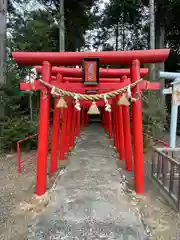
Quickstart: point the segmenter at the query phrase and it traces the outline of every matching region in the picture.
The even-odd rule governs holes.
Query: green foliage
[[[103,20],[105,24],[113,25],[118,23],[116,22],[120,22],[122,21],[124,23],[134,24],[136,19],[141,19],[141,17],[140,4],[135,4],[134,0],[123,1],[121,0],[111,0],[108,2],[110,3],[106,5],[106,8],[104,12],[105,16]]]
[[[60,1],[34,1],[34,6],[39,2],[36,8],[26,10],[26,9],[32,1],[28,0],[8,0],[8,21],[7,25],[8,31],[8,51],[59,51],[59,22],[61,17],[59,13],[59,5]],[[2,87],[3,93],[2,99],[3,103],[6,107],[6,121],[4,124],[3,138],[1,147],[5,150],[16,148],[16,142],[21,139],[37,132],[37,119],[34,121],[30,121],[29,110],[29,93],[20,91],[19,86],[20,81],[24,78],[27,73],[28,69],[22,69],[17,66],[10,56],[7,57],[7,83]],[[93,0],[79,1],[69,0],[65,2],[65,29],[66,51],[73,51],[80,50],[85,43],[84,36],[86,30],[91,29],[93,24],[93,16],[90,10],[93,4],[97,1]],[[26,150],[35,146],[34,139],[28,141],[24,146]],[[33,98],[37,102],[36,94],[33,94]]]
[[[9,149],[16,150],[16,142],[21,139],[37,132],[37,119],[30,121],[29,110],[29,93],[22,92],[19,87],[20,82],[24,77],[27,72],[27,69],[20,69],[8,55],[6,64],[7,68],[6,75],[7,77],[7,81],[5,85],[1,86],[1,93],[2,93],[1,97],[3,105],[5,105],[5,112],[6,118],[3,125],[3,137],[1,140],[1,150],[11,150]],[[36,146],[35,139],[31,139],[21,146],[26,149],[33,148]]]
[[[94,43],[94,47],[102,46],[101,48],[104,50],[108,49],[121,50],[129,50],[133,49],[134,50],[143,49],[147,44],[145,39],[143,38],[144,34],[142,34],[143,30],[144,30],[144,26],[142,26],[142,19],[146,20],[142,5],[132,0],[123,0],[125,1],[117,0],[110,0],[106,6],[104,11],[98,23],[97,28],[97,35],[93,38]],[[108,40],[112,39],[112,41]]]
[[[131,1],[110,0],[105,9],[99,22],[98,34],[94,38],[94,47],[102,46],[101,50],[129,50],[145,49],[149,48],[149,14],[146,9],[149,5],[149,1]],[[162,25],[162,20],[165,27],[165,43],[161,43],[162,46],[167,44],[171,49],[171,53],[165,64],[165,71],[179,71],[180,67],[180,56],[179,51],[180,47],[179,42],[180,42],[179,11],[178,11],[180,3],[178,0],[168,0],[162,4],[162,0],[155,0],[155,12],[156,24]],[[143,114],[144,132],[157,138],[161,138],[161,134],[167,127],[166,121],[169,123],[169,118],[171,107],[171,99],[167,99],[167,109],[162,107],[160,101],[160,93],[154,93],[152,92],[145,95],[147,99],[143,102]],[[160,36],[159,28],[157,28],[156,36]]]
[[[119,50],[144,49],[149,47],[149,22],[147,10],[149,1],[145,0],[140,1],[130,0],[111,0],[107,3],[103,12],[100,11],[96,0],[64,0],[65,6],[65,41],[66,51],[78,51],[85,47],[93,46],[96,50],[100,49],[108,51],[114,49]],[[59,8],[60,0],[36,0],[34,4],[38,2],[40,7],[35,8],[31,11],[24,10],[23,13],[17,10],[18,8],[14,7],[14,3],[25,6],[31,0],[9,0],[10,3],[8,11],[9,15],[8,29],[11,34],[8,44],[11,50],[30,51],[58,51],[59,47],[59,22],[61,17],[59,13]],[[20,140],[22,132],[26,136],[34,132],[25,129],[25,121],[28,126],[33,124],[28,120],[29,108],[29,101],[28,94],[19,91],[19,83],[27,71],[20,69],[13,63],[11,59],[8,59],[7,83],[4,87],[4,93],[3,100],[6,105],[7,121],[9,125],[5,125],[6,137],[4,146],[8,147],[9,136],[16,140],[16,134]],[[180,45],[180,29],[179,20],[180,22],[179,8],[180,2],[177,0],[169,0],[165,3],[161,4],[161,0],[155,0],[156,18],[156,23],[159,23],[159,19],[163,20],[166,29],[165,38],[165,43],[172,49],[171,54],[165,66],[167,71],[179,71],[180,57],[179,53]],[[152,92],[144,94],[143,109],[143,116],[144,132],[155,137],[160,137],[166,126],[166,109],[162,108],[159,100],[161,95]],[[90,35],[89,46],[85,41],[85,34],[87,30],[91,30]],[[18,121],[24,126],[24,130],[19,129],[19,125]],[[168,114],[170,111],[170,104],[168,99]],[[119,68],[124,66],[115,66]]]
[[[15,50],[28,51],[59,51],[59,22],[61,17],[59,13],[59,5],[60,1],[44,1],[40,0],[35,3],[39,2],[40,9],[37,6],[37,9],[32,11],[24,11],[24,17],[17,17],[13,16],[13,20],[11,24],[10,24],[13,29],[12,33],[13,37],[13,47]],[[80,50],[85,43],[84,33],[93,26],[93,18],[90,10],[95,0],[80,1],[76,0],[76,1],[69,0],[65,2],[65,43],[66,51],[73,51]]]
[[[150,140],[148,137],[148,136],[153,137],[156,139],[163,139],[163,135],[167,127],[167,109],[162,107],[160,99],[160,95],[159,92],[153,92],[145,92],[143,95],[143,131],[145,135],[144,140],[144,144],[145,148],[152,144],[151,138]]]
[[[13,46],[16,50],[23,51],[58,51],[58,27],[54,22],[54,20],[53,15],[44,10],[37,10],[39,11],[34,11],[28,14],[26,19],[24,19],[20,25],[16,27],[16,31],[13,34],[13,42],[14,42]]]
[[[21,115],[27,115],[29,111],[28,107],[29,103],[28,94],[24,92],[20,91],[19,87],[20,81],[20,79],[24,77],[26,70],[27,69],[19,69],[12,59],[8,56],[6,66],[7,66],[6,77],[7,81],[5,85],[1,86],[1,89],[3,94],[2,99],[3,99],[3,103],[5,106],[5,112],[7,117],[15,117]]]
[[[4,132],[1,146],[3,150],[7,150],[11,149],[12,150],[16,150],[16,142],[20,140],[20,139],[24,139],[26,137],[37,133],[37,125],[38,121],[30,121],[28,117],[21,116],[17,116],[19,117],[8,118],[4,125]],[[21,144],[22,149],[27,150],[31,149],[36,148],[37,140],[36,138],[33,138]]]
[[[161,101],[160,100],[159,93],[157,92],[147,92],[143,94],[143,117],[144,133],[149,134],[151,134],[151,136],[158,137],[160,138],[165,130],[166,124],[166,119],[167,115],[166,113],[167,109],[166,108],[162,109]]]

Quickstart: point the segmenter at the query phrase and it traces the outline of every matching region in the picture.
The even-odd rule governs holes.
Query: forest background
[[[39,92],[21,92],[19,89],[19,84],[26,76],[30,68],[22,68],[16,65],[11,56],[11,51],[59,51],[59,34],[63,30],[65,37],[65,51],[88,51],[133,50],[149,49],[153,40],[157,49],[167,47],[171,49],[171,53],[165,64],[157,64],[155,67],[154,75],[148,77],[150,81],[160,81],[157,74],[159,70],[174,71],[179,71],[180,65],[180,15],[178,9],[180,9],[180,0],[174,0],[159,0],[151,1],[143,0],[109,0],[104,1],[96,0],[64,0],[64,15],[60,14],[60,0],[8,0],[6,6],[3,6],[2,0],[0,0],[0,20],[3,19],[7,21],[1,21],[0,32],[0,52],[1,56],[0,65],[3,70],[3,74],[0,74],[1,92],[1,107],[4,111],[0,114],[1,130],[1,150],[14,150],[16,147],[16,141],[37,132],[39,104]],[[144,94],[143,109],[143,120],[144,132],[152,136],[159,136],[164,130],[168,130],[171,100],[168,96],[165,100],[159,91]],[[150,23],[155,22],[154,39],[150,38]],[[36,146],[36,142],[33,140],[23,147],[29,149]],[[150,9],[152,3],[154,8],[153,19],[150,13]],[[64,25],[62,30],[61,20],[64,16]],[[5,37],[2,30],[6,31],[6,39]],[[127,67],[125,66],[114,66],[117,67]],[[148,65],[143,67],[153,67]],[[163,80],[161,86],[164,87]]]

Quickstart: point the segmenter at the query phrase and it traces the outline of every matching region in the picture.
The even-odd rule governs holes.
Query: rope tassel
[[[121,94],[123,95],[119,98],[118,102],[118,106],[119,105],[129,106],[130,104],[126,96],[126,94]]]
[[[60,97],[60,98],[57,103],[56,107],[59,108],[67,108],[68,107],[66,102],[63,97]]]
[[[100,112],[97,106],[95,101],[93,101],[91,106],[90,107],[88,111],[88,114],[92,115],[99,114],[100,114]]]
[[[78,97],[79,99],[78,95],[76,95],[74,96],[75,102],[75,108],[79,111],[81,111],[81,108],[80,103]]]
[[[128,96],[128,100],[129,98],[131,102],[135,102],[137,99],[132,97],[132,92],[131,91],[130,84],[127,89]]]
[[[110,112],[111,112],[111,106],[108,102],[107,97],[108,96],[104,95],[105,109],[105,111]]]

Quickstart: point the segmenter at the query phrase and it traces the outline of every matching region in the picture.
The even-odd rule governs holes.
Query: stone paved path
[[[31,240],[54,239],[65,239],[69,240],[74,239],[90,240],[97,239],[141,240],[145,239],[143,226],[137,213],[130,206],[124,193],[119,172],[116,163],[114,150],[100,125],[96,124],[92,124],[83,132],[77,144],[70,157],[70,163],[65,173],[58,182],[52,194],[50,203],[47,207],[44,212],[34,218],[33,222],[29,227],[29,233],[27,239]]]

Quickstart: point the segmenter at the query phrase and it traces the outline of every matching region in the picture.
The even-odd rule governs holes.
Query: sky
[[[21,9],[19,8],[18,4],[15,4],[18,10],[22,12],[25,10],[27,11],[31,11],[36,9],[36,8],[40,7],[40,5],[36,0],[32,0],[27,4],[22,4]],[[100,9],[103,9],[105,5],[105,4],[109,2],[109,0],[99,0],[100,4],[99,3]]]
[[[17,10],[22,14],[26,11],[32,11],[36,9],[41,7],[41,6],[36,0],[32,0],[27,4],[21,4],[21,5],[14,3],[14,6],[15,4]]]
[[[103,6],[101,7],[103,8],[105,4],[109,2],[109,0],[102,0],[103,3],[99,5]]]

